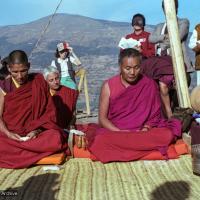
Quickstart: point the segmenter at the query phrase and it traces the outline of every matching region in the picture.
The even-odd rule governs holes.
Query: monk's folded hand
[[[36,138],[41,131],[38,129],[36,130],[34,130],[28,133],[27,136],[28,138],[29,136],[29,140],[32,139]]]
[[[146,132],[150,130],[146,127],[144,127],[139,131]]]
[[[140,132],[141,131],[146,132],[150,130],[152,127],[146,124],[141,128]]]
[[[21,137],[17,134],[12,132],[10,132],[7,134],[8,138],[18,141],[21,141]]]

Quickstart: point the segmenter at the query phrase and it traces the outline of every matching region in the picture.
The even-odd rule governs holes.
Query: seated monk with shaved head
[[[11,77],[0,82],[0,167],[5,168],[23,168],[28,167],[35,163],[42,158],[57,152],[65,151],[67,148],[66,140],[67,141],[66,136],[56,124],[56,110],[49,92],[48,85],[41,74],[28,74],[30,65],[26,53],[20,50],[15,50],[9,54],[9,70]]]
[[[131,49],[125,49],[120,52],[119,58],[120,74],[117,75],[104,82],[101,90],[99,110],[99,122],[102,128],[97,128],[95,132],[87,134],[86,137],[89,143],[88,147],[90,151],[97,159],[104,163],[114,161],[126,161],[137,160],[155,151],[160,151],[161,154],[167,156],[167,150],[169,145],[179,136],[181,136],[181,123],[179,120],[175,119],[166,120],[161,117],[161,102],[158,88],[156,82],[140,73],[141,55],[137,50],[129,48]]]

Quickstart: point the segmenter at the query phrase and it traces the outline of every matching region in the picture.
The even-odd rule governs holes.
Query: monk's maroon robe
[[[56,107],[57,115],[57,123],[61,128],[66,129],[68,128],[73,116],[73,113],[75,109],[78,95],[78,91],[64,86],[61,86],[58,91],[55,92],[57,93],[52,96],[53,100]]]
[[[157,57],[152,57],[148,59],[142,61],[141,68],[141,73],[150,78],[153,79],[158,82],[159,81],[165,83],[168,87],[170,90],[173,86],[174,78],[173,65],[172,60],[170,56],[155,56]]]
[[[122,130],[122,131],[111,131],[104,128],[98,128],[92,133],[87,134],[89,145],[89,149],[94,156],[103,163],[114,161],[124,161],[137,160],[154,151],[159,150],[165,156],[169,144],[177,137],[181,135],[181,122],[175,119],[167,120],[162,119],[161,114],[161,106],[158,88],[154,81],[144,76],[141,75],[137,83],[126,88],[122,85],[120,77],[119,75],[108,80],[108,84],[110,89],[110,94],[108,118],[115,126]],[[144,125],[148,125],[152,127],[151,131],[145,132],[139,131]],[[130,130],[128,131],[123,131],[124,130]]]
[[[7,137],[4,133],[0,132],[0,167],[7,168],[22,168],[27,167],[33,164],[42,158],[52,154],[56,152],[59,152],[67,149],[67,145],[66,143],[67,139],[62,131],[55,123],[56,119],[55,108],[52,99],[49,94],[48,87],[46,83],[41,74],[31,74],[27,83],[19,88],[15,87],[11,79],[1,81],[0,86],[6,93],[4,100],[4,109],[2,118],[6,126],[11,132],[19,134],[21,136],[25,136],[31,131],[35,130],[39,128],[43,130],[38,136],[37,138],[33,139],[23,142],[16,141],[11,139]]]

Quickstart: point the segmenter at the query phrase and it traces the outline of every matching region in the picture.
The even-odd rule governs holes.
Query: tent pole
[[[173,63],[173,66],[175,79],[177,90],[178,98],[180,107],[187,108],[187,107],[191,107],[191,105],[188,88],[185,70],[182,51],[181,42],[180,40],[178,26],[174,0],[164,0],[164,4],[166,17],[167,26],[170,40],[170,46]]]

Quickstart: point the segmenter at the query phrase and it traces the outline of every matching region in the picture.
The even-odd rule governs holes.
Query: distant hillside
[[[68,41],[76,53],[81,58],[82,66],[87,69],[90,95],[93,110],[97,107],[98,101],[98,95],[102,81],[118,72],[117,59],[119,50],[117,46],[121,37],[133,31],[129,23],[100,20],[90,18],[76,15],[62,14],[57,14],[54,18],[49,28],[40,43],[37,49],[35,50],[31,60],[32,67],[36,70],[42,70],[42,68],[50,64],[52,59],[54,59],[54,54],[57,42],[65,40]],[[48,22],[50,16],[48,16],[27,24],[8,26],[0,27],[0,55],[3,57],[7,55],[11,51],[15,49],[23,49],[29,54],[37,41],[42,31]],[[147,25],[147,31],[151,32],[153,30],[153,26]],[[85,102],[82,96],[79,105]],[[192,52],[190,52],[191,56]]]

